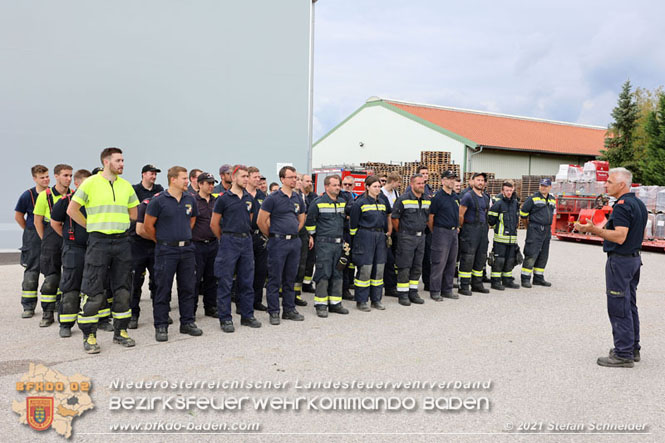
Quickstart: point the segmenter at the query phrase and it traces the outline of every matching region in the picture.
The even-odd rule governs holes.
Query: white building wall
[[[494,173],[496,178],[519,178],[523,175],[556,175],[560,164],[582,164],[586,160],[578,157],[562,155],[553,155],[514,151],[509,151],[487,149],[478,154],[472,155],[469,150],[468,159],[470,166],[469,171]]]
[[[315,146],[313,150],[313,168],[327,165],[356,164],[369,161],[390,163],[395,162],[418,161],[422,150],[435,150],[451,152],[451,159],[464,168],[464,144],[399,114],[379,106],[371,106],[361,110]]]

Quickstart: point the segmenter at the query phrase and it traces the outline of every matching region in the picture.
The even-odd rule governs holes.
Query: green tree
[[[665,185],[665,94],[660,93],[657,108],[649,113],[647,119],[645,126],[645,131],[648,137],[645,151],[645,155],[641,163],[642,181],[647,185]]]
[[[609,161],[611,167],[625,167],[635,171],[638,165],[635,160],[634,140],[639,112],[635,97],[631,90],[631,85],[628,79],[623,85],[618,101],[617,105],[613,110],[611,114],[614,120],[609,126],[605,139],[605,149],[601,151],[601,159]]]

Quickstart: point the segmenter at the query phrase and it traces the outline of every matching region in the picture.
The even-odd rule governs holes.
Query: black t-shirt
[[[62,231],[64,244],[67,244],[86,247],[88,239],[88,234],[85,228],[74,222],[66,212],[71,199],[71,194],[68,194],[57,201],[51,211],[51,220],[63,223],[63,227]],[[83,205],[80,209],[81,214],[86,218],[86,211]]]
[[[614,205],[605,229],[612,230],[616,227],[627,227],[629,230],[625,241],[621,245],[604,239],[603,246],[604,252],[611,252],[628,255],[640,250],[644,235],[644,231],[647,223],[648,215],[646,208],[643,202],[637,198],[634,193],[626,193],[618,199]]]
[[[459,198],[456,193],[452,192],[450,195],[442,189],[437,192],[432,201],[430,208],[430,214],[434,214],[434,226],[442,227],[451,229],[454,228],[459,227],[459,207],[460,205]]]
[[[164,189],[161,185],[157,184],[153,185],[152,189],[149,190],[144,187],[141,182],[133,185],[133,187],[137,195],[138,201],[142,201],[148,198],[152,198],[156,194],[164,191]]]

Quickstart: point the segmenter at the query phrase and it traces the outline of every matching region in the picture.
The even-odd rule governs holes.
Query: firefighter
[[[231,187],[232,181],[231,175],[232,169],[231,165],[227,164],[223,164],[219,169],[220,183],[213,188],[213,195],[218,196],[222,194],[227,191]]]
[[[312,281],[315,258],[313,248],[309,249],[309,240],[310,236],[304,226],[299,233],[301,241],[301,248],[299,265],[295,285],[295,303],[299,306],[306,306],[308,302],[301,298],[302,292],[306,292],[313,293]],[[312,179],[310,174],[301,174],[297,184],[297,191],[304,203],[305,214],[313,202],[318,196],[312,190]]]
[[[51,228],[63,239],[62,260],[62,273],[60,281],[60,289],[62,293],[62,299],[58,318],[60,325],[59,336],[65,338],[71,336],[71,328],[75,324],[80,308],[80,292],[88,234],[85,228],[72,220],[66,213],[72,194],[66,194],[55,204],[51,213]],[[90,170],[80,169],[74,175],[74,183],[77,189],[84,180],[91,176]],[[84,218],[86,215],[85,208],[81,207],[80,211]]]
[[[454,189],[456,174],[452,171],[445,171],[442,176],[442,189],[437,192],[431,203],[428,223],[432,236],[432,270],[430,284],[430,296],[434,301],[441,302],[445,298],[458,299],[458,295],[453,293],[453,281],[455,272],[458,247],[459,219],[459,198]]]
[[[306,218],[306,228],[312,239],[310,243],[314,244],[316,260],[316,271],[314,277],[316,288],[314,303],[317,315],[325,319],[329,313],[348,314],[349,310],[342,306],[342,275],[340,271],[340,259],[343,253],[344,241],[343,235],[346,216],[345,211],[346,201],[339,197],[341,185],[341,178],[337,175],[331,175],[324,178],[325,193],[311,204]]]
[[[36,165],[31,168],[31,172],[35,187],[28,189],[20,196],[15,208],[15,219],[23,231],[20,262],[24,269],[22,288],[21,302],[23,309],[21,318],[30,318],[34,316],[34,312],[37,302],[37,294],[40,272],[39,268],[41,245],[41,240],[35,228],[33,209],[39,194],[48,188],[50,180],[47,167],[42,165]]]
[[[265,177],[262,177],[258,168],[251,166],[248,169],[249,178],[246,189],[253,199],[253,208],[254,212],[251,220],[252,226],[252,235],[254,259],[254,273],[253,280],[254,300],[253,305],[254,311],[267,311],[267,307],[263,303],[263,292],[267,276],[267,238],[261,232],[257,224],[258,213],[261,206],[267,195],[260,189],[261,181],[265,182]]]
[[[231,304],[231,292],[235,273],[237,286],[236,293],[237,297],[236,302],[241,318],[241,324],[253,328],[258,328],[262,325],[254,316],[253,304],[254,300],[253,280],[254,276],[254,262],[251,231],[251,219],[254,212],[254,199],[245,189],[249,178],[247,166],[237,165],[232,170],[232,187],[217,199],[209,225],[216,237],[221,240],[214,267],[215,273],[219,280],[217,290],[217,304],[221,329],[226,333],[231,333],[235,331],[232,319]]]
[[[135,192],[130,183],[120,177],[125,166],[122,152],[119,148],[111,147],[103,150],[100,157],[104,167],[102,171],[84,181],[74,194],[66,212],[74,222],[86,227],[89,236],[81,287],[81,291],[84,302],[78,317],[78,323],[84,335],[84,350],[88,353],[100,353],[100,348],[96,339],[96,335],[99,311],[103,304],[105,296],[104,284],[108,276],[110,281],[110,289],[113,299],[112,310],[114,333],[113,341],[127,347],[132,347],[136,343],[128,335],[126,329],[131,316],[130,303],[131,249],[127,233],[131,219],[135,220],[139,202]],[[86,207],[87,217],[83,216],[80,211],[81,205]]]
[[[279,177],[282,182],[282,187],[266,197],[260,210],[257,223],[262,233],[269,238],[267,246],[268,254],[268,281],[266,296],[271,325],[280,325],[279,292],[282,288],[282,306],[284,310],[281,318],[296,321],[303,321],[304,317],[295,309],[295,296],[294,287],[300,256],[300,238],[298,233],[305,223],[304,203],[295,190],[297,176],[295,168],[291,166],[283,166],[279,172]]]
[[[186,168],[179,166],[173,166],[168,170],[167,177],[169,185],[167,190],[152,198],[147,207],[144,223],[145,234],[156,243],[155,250],[156,292],[153,302],[153,315],[156,341],[162,342],[168,340],[168,318],[170,295],[174,277],[177,276],[178,290],[178,303],[180,318],[179,333],[194,336],[201,336],[203,331],[196,326],[194,315],[197,298],[195,291],[196,267],[195,248],[192,242],[192,230],[198,214],[198,208],[193,196],[187,192],[188,179]]]
[[[216,198],[211,194],[216,182],[212,174],[203,171],[196,178],[198,192],[193,195],[197,206],[198,212],[195,223],[192,229],[192,241],[195,247],[196,275],[195,289],[196,299],[194,312],[196,313],[199,295],[203,295],[204,316],[218,318],[217,298],[217,279],[214,272],[214,264],[218,249],[218,240],[210,226]]]
[[[190,194],[195,195],[199,192],[198,177],[203,171],[199,169],[195,168],[190,171],[188,177],[189,180],[188,191]],[[215,179],[215,183],[217,182]]]
[[[397,246],[397,233],[393,231],[392,238],[392,246],[387,249],[387,257],[384,272],[384,294],[387,296],[397,297],[397,271],[395,267],[395,254]],[[379,179],[382,185],[381,192],[388,199],[391,209],[399,195],[399,187],[402,179],[400,175],[395,172],[392,172]]]
[[[418,173],[411,177],[409,189],[397,199],[391,213],[393,231],[397,232],[398,241],[395,257],[395,265],[397,269],[397,288],[400,305],[409,306],[413,303],[422,305],[425,301],[418,295],[418,286],[423,264],[423,259],[425,251],[426,231],[431,201],[429,197],[425,195],[425,182],[422,174]]]
[[[527,288],[532,288],[531,277],[533,273],[533,284],[548,287],[552,284],[544,279],[544,273],[548,258],[551,235],[551,225],[555,208],[555,197],[549,194],[551,187],[551,179],[545,178],[540,181],[539,191],[527,198],[520,211],[520,216],[527,222],[527,233],[524,251],[524,261],[521,271],[521,286]]]
[[[370,176],[365,179],[365,192],[354,203],[350,212],[350,233],[353,239],[352,252],[353,261],[357,268],[357,272],[355,280],[355,297],[358,310],[369,313],[368,299],[371,300],[371,306],[376,309],[381,310],[385,309],[381,302],[383,283],[383,274],[386,258],[386,251],[388,240],[392,233],[392,225],[389,219],[390,210],[380,196],[381,194],[379,177]]]
[[[512,274],[517,252],[517,231],[519,223],[519,204],[514,193],[514,184],[511,180],[503,182],[501,197],[496,200],[488,212],[488,223],[494,230],[492,257],[490,258],[491,266],[491,289],[502,290],[506,288],[519,289],[519,285],[515,283]]]
[[[612,330],[614,346],[607,357],[597,358],[597,365],[608,367],[632,367],[641,360],[640,351],[640,326],[638,310],[636,303],[636,292],[640,277],[640,268],[642,264],[640,252],[648,215],[645,205],[631,191],[632,173],[624,168],[614,168],[609,171],[609,175],[605,186],[607,194],[617,199],[605,228],[598,227],[589,219],[585,225],[575,223],[575,228],[582,232],[588,232],[603,238],[603,251],[607,253],[607,259],[605,269],[607,308]]]
[[[156,289],[154,265],[155,256],[154,252],[155,248],[155,243],[145,234],[144,225],[146,209],[152,197],[143,200],[138,207],[136,223],[132,223],[135,229],[130,228],[130,239],[132,254],[132,287],[130,307],[131,311],[131,317],[128,325],[128,329],[137,329],[140,316],[140,301],[146,273],[149,273],[149,289],[151,301],[155,295]]]
[[[54,311],[60,299],[59,285],[61,273],[62,238],[50,227],[50,214],[55,204],[65,195],[69,193],[69,186],[72,180],[72,167],[65,164],[57,164],[54,169],[54,174],[57,184],[51,188],[46,188],[37,198],[34,208],[34,222],[37,233],[41,239],[40,270],[44,277],[44,281],[41,288],[41,301],[43,312],[42,321],[41,319],[39,327],[49,327],[54,321]]]
[[[141,181],[133,186],[134,190],[137,194],[137,198],[141,201],[152,197],[159,192],[163,192],[164,188],[159,184],[155,184],[157,175],[161,170],[151,164],[143,165]]]
[[[460,262],[459,271],[460,283],[458,292],[463,295],[470,296],[472,292],[489,293],[488,289],[483,286],[483,269],[487,257],[488,241],[488,233],[487,214],[490,204],[490,197],[483,191],[486,180],[486,173],[474,173],[471,180],[472,189],[464,194],[460,203],[460,214],[459,214],[461,229],[459,236],[460,252]]]
[[[344,239],[345,243],[352,244],[352,239],[350,234],[349,221],[350,211],[355,199],[353,192],[355,181],[354,176],[348,175],[342,179],[342,189],[339,194],[341,198],[345,199],[346,203],[345,209],[346,217],[344,228]],[[355,271],[355,266],[353,263],[351,256],[346,268],[342,271],[343,281],[343,299],[350,300],[354,300],[354,296],[350,291],[353,287],[353,283]]]

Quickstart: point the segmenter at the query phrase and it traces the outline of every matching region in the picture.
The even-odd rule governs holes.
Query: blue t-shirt
[[[290,198],[284,193],[279,189],[266,197],[260,209],[270,213],[270,233],[282,235],[298,235],[299,220],[298,219],[300,214],[304,214],[304,203],[298,193],[293,191]]]
[[[434,214],[434,226],[442,227],[451,229],[459,226],[459,209],[460,203],[459,198],[455,192],[447,193],[442,189],[437,192],[432,201],[430,208],[430,214]]]
[[[217,198],[213,211],[214,213],[218,213],[222,216],[220,224],[221,224],[222,233],[250,233],[251,229],[251,218],[250,216],[253,212],[254,204],[254,199],[245,189],[241,198],[229,190]]]
[[[480,218],[480,223],[487,223],[487,217],[489,197],[484,194],[484,193],[479,196],[473,191],[469,191],[464,194],[459,205],[465,206],[467,209],[464,216],[464,223],[476,223],[476,212],[478,211]]]
[[[26,221],[26,228],[34,228],[34,213],[33,215],[34,205],[38,197],[38,193],[36,187],[26,190],[19,198],[14,211],[27,214]]]
[[[182,196],[179,202],[172,196],[171,196],[167,190],[153,197],[147,205],[146,214],[157,218],[155,225],[156,233],[156,238],[158,242],[170,242],[189,241],[192,237],[190,222],[191,218],[198,216],[198,209],[193,197],[188,192],[183,192]]]

